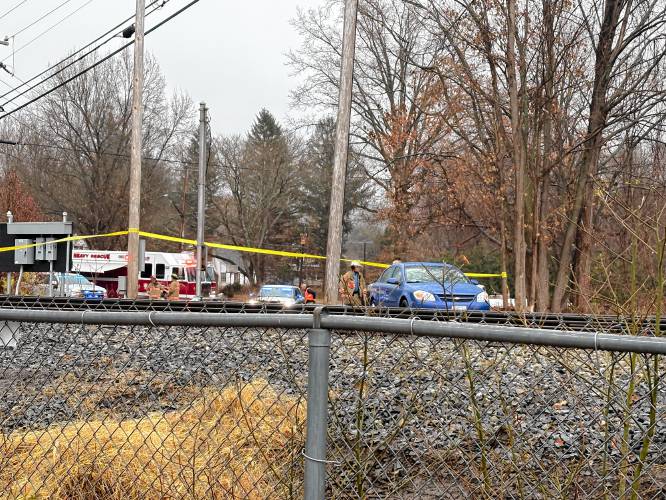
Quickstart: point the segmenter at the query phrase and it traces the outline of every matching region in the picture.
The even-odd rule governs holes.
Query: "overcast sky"
[[[195,102],[206,101],[211,111],[213,131],[224,133],[246,133],[260,107],[266,107],[281,121],[285,121],[289,111],[289,91],[297,82],[286,65],[285,53],[299,45],[299,37],[289,22],[296,16],[297,7],[309,8],[321,5],[326,0],[201,0],[197,4],[146,37],[146,49],[157,57],[170,88],[186,91]],[[0,38],[13,35],[63,3],[58,9],[33,26],[16,36],[14,46],[18,49],[71,14],[68,18],[16,54],[15,73],[25,80],[91,41],[133,13],[136,0],[0,0],[0,17],[16,5],[24,3],[0,20]],[[162,10],[146,19],[147,28],[184,5],[190,0],[170,0]],[[19,82],[0,70],[0,80],[15,85]],[[11,47],[0,46],[0,60],[11,54]],[[119,38],[106,47],[118,47],[123,41]],[[8,87],[0,82],[0,90],[4,93]],[[11,67],[11,58],[4,62]]]

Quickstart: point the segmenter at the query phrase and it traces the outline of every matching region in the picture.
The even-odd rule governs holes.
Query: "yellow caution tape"
[[[313,254],[293,252],[264,249],[231,245],[205,242],[204,245],[210,248],[215,248],[254,253],[287,257],[326,260],[325,256]],[[358,262],[362,265],[373,267],[386,268],[391,266],[381,263],[362,261],[356,261],[349,259],[342,258],[341,261],[346,262]]]
[[[128,230],[111,232],[97,235],[71,236],[47,242],[29,244],[25,245],[4,247],[0,247],[0,252],[4,252],[37,247],[55,243],[62,243],[66,242],[109,237],[126,236],[130,234],[138,234],[143,237],[157,240],[194,245],[198,244],[196,240],[188,239],[177,237],[142,231],[137,228],[129,228]],[[326,260],[325,256],[313,254],[266,249],[209,242],[204,242],[204,245],[209,248],[216,248],[243,252],[294,258],[304,258],[311,259]],[[391,266],[383,263],[364,261],[358,261],[341,257],[340,261],[345,262],[359,262],[361,265],[385,269]],[[491,278],[495,277],[508,278],[507,273],[494,274],[478,273],[465,273],[466,276],[474,278]]]
[[[138,235],[151,239],[166,241],[179,243],[183,243],[193,245],[197,244],[196,240],[185,239],[177,237],[162,235],[155,233],[146,232],[142,231],[138,231]]]
[[[474,278],[495,278],[493,277],[507,278],[508,274],[505,272],[497,274],[479,273],[465,273],[466,276]]]
[[[38,247],[56,243],[63,243],[69,241],[75,241],[91,239],[121,236],[126,236],[129,231],[115,231],[117,232],[106,233],[97,235],[75,236],[66,237],[46,242],[36,243],[16,246],[0,247],[0,252],[5,252]]]

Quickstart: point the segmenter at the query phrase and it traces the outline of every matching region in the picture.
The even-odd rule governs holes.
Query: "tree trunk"
[[[504,221],[504,217],[503,215],[500,221],[501,241],[501,270],[502,276],[501,281],[503,305],[504,310],[509,310],[509,291],[507,275],[508,265],[508,254],[506,242],[506,227]]]
[[[536,299],[536,306],[539,311],[547,311],[549,307],[549,282],[550,284],[548,261],[549,247],[546,240],[544,219],[542,218],[537,237],[537,276]],[[541,205],[540,212],[545,214],[547,199],[547,182],[544,178],[541,183]]]
[[[585,146],[581,164],[580,173],[577,180],[573,208],[568,218],[567,227],[560,254],[559,266],[551,306],[552,312],[559,312],[569,283],[575,242],[578,235],[578,223],[582,213],[589,182],[596,172],[600,150],[602,146],[602,135],[607,123],[608,110],[606,104],[606,95],[610,80],[611,70],[615,61],[613,57],[613,43],[617,29],[619,16],[624,4],[623,0],[606,0],[604,9],[604,13],[596,49],[595,64],[595,74],[590,106]]]
[[[516,75],[515,44],[516,40],[516,0],[507,0],[508,8],[508,16],[507,71],[510,99],[513,151],[513,158],[515,181],[515,208],[514,231],[513,238],[515,294],[515,306],[518,311],[524,310],[526,297],[526,278],[524,224],[524,197],[525,189],[524,182],[525,172],[523,139],[518,96],[518,85]]]
[[[575,275],[577,286],[577,292],[575,305],[578,312],[585,313],[590,313],[590,302],[592,295],[592,284],[591,279],[592,257],[593,205],[593,190],[591,185],[589,185],[580,225],[578,245],[577,251],[578,255],[576,264]]]
[[[543,0],[543,22],[545,49],[543,82],[544,90],[542,166],[537,188],[539,195],[539,223],[536,229],[536,242],[533,250],[536,254],[536,273],[535,296],[536,308],[540,311],[547,311],[549,307],[549,287],[550,281],[548,263],[549,249],[546,238],[546,215],[548,208],[548,201],[549,179],[554,160],[553,155],[553,116],[556,105],[554,82],[557,64],[555,54],[555,17],[553,0]]]
[[[541,190],[542,184],[539,182],[534,182],[534,190],[533,209],[531,243],[530,266],[529,295],[529,310],[534,311],[536,304],[536,296],[537,284],[539,280],[538,269],[538,242],[541,231]]]

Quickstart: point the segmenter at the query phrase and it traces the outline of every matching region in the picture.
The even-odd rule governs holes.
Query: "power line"
[[[43,144],[26,142],[16,141],[12,141],[12,145],[23,146],[48,148],[77,153],[93,153],[99,155],[116,157],[129,158],[130,154],[107,152],[94,151],[83,149],[79,149],[51,144]],[[142,157],[143,160],[170,163],[186,164],[197,165],[198,163],[165,158],[146,157]],[[53,160],[57,160],[57,158],[52,158]]]
[[[19,7],[24,4],[29,0],[23,0],[18,3],[18,4],[11,8],[7,11],[4,14],[0,15],[0,20],[2,19],[11,13],[15,10],[19,8]]]
[[[93,153],[97,155],[124,158],[129,158],[130,154],[99,151],[94,151],[63,146],[52,144],[46,144],[27,142],[15,141],[11,141],[11,145],[15,146],[38,147],[47,148],[76,153]],[[179,160],[171,158],[162,158],[143,156],[142,160],[168,163],[171,164],[178,164],[188,166],[198,166],[198,161],[193,161]],[[245,167],[237,166],[232,169],[238,171],[245,171],[257,173],[261,173],[257,169],[250,167]],[[208,167],[229,168],[229,165],[218,163],[208,163]],[[348,179],[355,180],[369,180],[369,178],[362,176],[349,176]],[[45,158],[54,161],[60,160],[57,158]],[[42,135],[38,130],[31,127],[37,132]],[[23,125],[30,128],[27,124]],[[16,156],[17,160],[20,157]]]
[[[68,68],[84,59],[108,43],[117,36],[118,32],[117,30],[135,17],[132,15],[121,22],[83,47],[61,60],[58,64],[53,67],[48,68],[24,82],[20,85],[11,89],[0,96],[1,99],[15,92],[47,73],[53,71],[54,67],[58,68],[56,71],[36,84],[21,92],[6,101],[4,106],[12,102],[38,87]],[[113,33],[115,34],[80,57],[66,65],[62,66],[67,60],[71,59],[102,39]],[[160,2],[162,3],[146,14],[148,16],[164,6],[169,0],[155,0],[148,5],[148,8]],[[22,80],[16,77],[20,81]]]
[[[45,135],[38,129],[34,126],[30,124],[24,122],[16,116],[12,117],[12,118],[18,122],[21,125],[29,129],[33,130],[40,136],[45,137]],[[11,88],[11,85],[4,81],[5,80],[0,79],[0,83],[1,83]],[[29,113],[36,117],[37,116],[35,113],[30,110],[28,110]],[[1,105],[0,107],[0,111],[4,111],[4,110]]]
[[[36,97],[1,116],[0,119],[5,118],[30,105],[42,98],[50,94],[103,63],[132,45],[135,42],[132,40],[91,65],[83,70],[52,88],[44,92]],[[146,31],[145,35],[149,34],[165,24],[185,11],[200,1],[201,0],[192,0],[192,1],[150,29]]]
[[[87,0],[85,3],[64,17],[44,31],[17,49],[13,50],[11,55],[4,58],[3,62],[10,58],[16,56],[14,55],[30,45],[37,40],[46,34],[81,10],[89,4],[95,0]]]
[[[23,28],[15,33],[14,32],[14,37],[22,33],[39,22],[73,0],[65,0],[50,11],[43,15],[39,18]]]

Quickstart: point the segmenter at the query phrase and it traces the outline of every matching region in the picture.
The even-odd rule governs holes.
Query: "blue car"
[[[394,264],[384,272],[378,281],[369,286],[370,305],[386,307],[422,308],[464,311],[465,310],[489,310],[490,306],[487,293],[474,281],[465,276],[461,270],[449,264],[441,263],[415,262]]]

